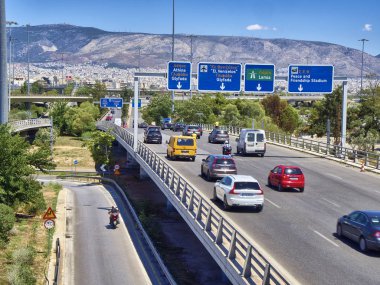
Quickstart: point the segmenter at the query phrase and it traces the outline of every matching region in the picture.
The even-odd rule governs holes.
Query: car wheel
[[[213,193],[213,195],[212,200],[216,202],[217,200],[216,190],[214,186]]]
[[[167,158],[170,159],[170,156],[168,150],[167,153]]]
[[[190,158],[192,159],[191,160],[194,162],[195,160],[195,156]]]
[[[272,185],[269,177],[268,178],[267,184],[271,189]]]
[[[261,157],[263,158],[264,157],[264,153],[260,155],[262,156]]]
[[[236,150],[237,154],[240,154],[240,150],[238,146],[237,148],[237,152]]]
[[[243,154],[246,155],[247,154],[246,149],[246,147],[244,145]]]
[[[278,185],[278,191],[281,192],[283,191],[283,188],[280,182]]]
[[[361,237],[359,241],[359,245],[360,249],[362,252],[366,252],[368,250],[367,247],[366,241],[364,237]]]
[[[210,144],[211,142],[210,137],[209,136],[208,141]]]
[[[207,176],[206,177],[207,181],[211,181],[211,178],[210,173],[211,172],[207,171]]]
[[[302,187],[301,189],[300,187],[300,192],[304,192],[304,187]]]
[[[263,209],[263,205],[260,205],[256,207],[257,212],[261,212]]]
[[[338,237],[342,237],[342,228],[340,224],[339,225],[338,223],[336,232]]]
[[[229,207],[226,196],[224,196],[223,205],[224,210],[229,210],[230,209],[230,205]]]

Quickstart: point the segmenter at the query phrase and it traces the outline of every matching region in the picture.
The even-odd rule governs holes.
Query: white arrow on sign
[[[298,88],[299,91],[302,92],[303,88],[301,83]]]
[[[103,164],[100,166],[101,171],[105,172],[106,171],[105,166],[107,165]]]
[[[220,87],[221,90],[224,90],[225,88],[225,86],[223,82]]]
[[[262,89],[260,83],[258,83],[257,88],[258,92],[259,91]]]
[[[180,82],[178,82],[177,87],[179,89],[181,89],[182,86]]]

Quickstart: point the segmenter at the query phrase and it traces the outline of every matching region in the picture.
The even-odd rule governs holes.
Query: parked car
[[[172,125],[172,123],[165,122],[167,123],[162,123],[161,128],[163,130],[167,129],[171,129]]]
[[[144,134],[145,134],[150,130],[155,130],[160,132],[160,128],[159,126],[151,125],[149,127],[148,125],[145,129]]]
[[[186,125],[182,132],[183,135],[186,136],[190,136],[195,133],[198,139],[199,139],[202,134],[201,128],[199,126],[195,125]]]
[[[145,122],[140,122],[142,123],[138,123],[138,128],[147,128],[148,126],[149,125]]]
[[[183,131],[183,130],[185,126],[183,123],[174,123],[176,124],[172,125],[172,128],[171,128],[174,132]]]
[[[229,136],[227,131],[218,128],[214,128],[211,132],[208,137],[208,142],[211,143],[224,143],[225,141],[229,141]]]
[[[278,191],[282,191],[286,188],[298,188],[300,192],[304,192],[305,184],[305,179],[304,175],[302,171],[299,167],[295,166],[278,165],[272,169],[269,173],[268,178],[268,186],[273,187],[271,186],[277,187]]]
[[[257,180],[251,176],[245,175],[229,175],[218,181],[214,184],[213,197],[214,201],[219,200],[223,201],[223,205],[225,210],[229,209],[233,206],[252,206],[256,207],[257,211],[262,211],[264,204],[264,194]]]
[[[239,138],[236,139],[237,145],[237,153],[239,154],[241,153],[245,155],[248,154],[256,154],[260,155],[264,157],[266,150],[266,140],[265,131],[263,130],[246,129],[242,129],[239,135]]]
[[[178,158],[189,158],[193,161],[195,161],[197,149],[197,145],[196,140],[194,137],[182,136],[171,136],[169,141],[166,143],[168,143],[167,150],[167,157],[174,160]]]
[[[359,247],[362,252],[369,250],[375,250],[380,251],[380,211],[368,211],[364,210],[362,211],[355,211],[338,219],[336,232],[338,237],[346,237],[358,243],[359,243]]]
[[[113,117],[112,115],[107,115],[105,119],[107,121],[112,121]]]
[[[154,128],[150,128],[144,135],[144,143],[155,143],[162,144],[162,135],[160,131]]]
[[[231,156],[227,155],[209,155],[206,159],[202,159],[201,170],[201,176],[206,178],[209,182],[210,181],[215,178],[218,178],[233,174],[237,174],[237,168],[234,160]]]

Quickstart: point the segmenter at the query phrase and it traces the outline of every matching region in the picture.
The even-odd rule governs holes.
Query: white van
[[[266,139],[265,132],[264,130],[246,129],[242,129],[240,133],[239,138],[236,139],[237,143],[237,153],[239,154],[241,153],[245,155],[246,154],[258,154],[262,156],[263,157],[266,151]]]

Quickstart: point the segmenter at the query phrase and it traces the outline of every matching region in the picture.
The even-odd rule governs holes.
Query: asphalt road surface
[[[65,278],[71,280],[71,284],[97,284],[101,285],[124,284],[151,284],[150,280],[129,236],[127,231],[122,223],[115,229],[109,228],[108,211],[112,205],[120,205],[117,196],[112,188],[108,188],[110,192],[107,191],[102,185],[77,183],[64,181],[58,182],[69,189],[68,200],[72,200],[73,224],[72,228],[73,234],[73,261],[72,259],[73,268],[67,274],[72,274],[71,278]],[[124,209],[120,206],[121,215],[125,216]]]
[[[380,284],[380,252],[363,253],[359,251],[358,246],[346,239],[338,239],[335,235],[337,218],[354,210],[361,209],[380,210],[380,177],[370,173],[361,172],[356,168],[347,167],[338,163],[311,155],[268,144],[265,158],[252,156],[246,157],[238,155],[234,156],[238,169],[238,174],[244,174],[251,175],[259,180],[265,195],[265,204],[263,212],[257,213],[251,209],[236,209],[225,213],[252,241],[283,268],[301,284]],[[171,161],[165,158],[167,162],[171,165],[189,181],[211,199],[213,187],[213,182],[208,182],[200,176],[200,168],[201,160],[211,153],[221,154],[223,145],[207,143],[208,132],[204,132],[198,143],[198,154],[195,162],[185,160],[181,161]],[[268,171],[278,164],[296,165],[301,167],[305,175],[306,182],[304,194],[294,191],[279,192],[267,186]],[[171,134],[180,134],[169,131],[163,131],[163,145],[148,144],[150,148],[159,153],[161,157],[166,157],[166,142]],[[230,138],[234,154],[236,151],[236,143]],[[222,203],[216,203],[220,208]]]

